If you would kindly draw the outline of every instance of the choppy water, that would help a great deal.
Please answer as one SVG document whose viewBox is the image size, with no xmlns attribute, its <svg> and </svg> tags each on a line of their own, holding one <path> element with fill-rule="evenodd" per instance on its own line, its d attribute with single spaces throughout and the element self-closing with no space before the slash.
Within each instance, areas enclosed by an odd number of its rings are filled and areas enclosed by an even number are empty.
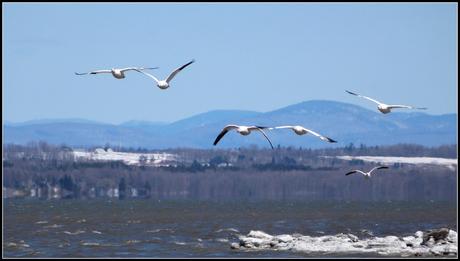
<svg viewBox="0 0 460 261">
<path fill-rule="evenodd" d="M 345 202 L 228 202 L 224 203 L 184 201 L 126 200 L 9 200 L 4 200 L 3 252 L 4 257 L 305 257 L 307 254 L 284 251 L 246 251 L 230 249 L 230 243 L 238 241 L 237 236 L 241 234 L 245 235 L 251 230 L 261 230 L 270 234 L 288 234 L 299 233 L 304 235 L 317 236 L 341 233 L 350 233 L 362 237 L 393 235 L 400 236 L 411 235 L 418 230 L 446 227 L 457 230 L 457 212 L 456 203 L 424 202 L 349 203 Z"/>
</svg>

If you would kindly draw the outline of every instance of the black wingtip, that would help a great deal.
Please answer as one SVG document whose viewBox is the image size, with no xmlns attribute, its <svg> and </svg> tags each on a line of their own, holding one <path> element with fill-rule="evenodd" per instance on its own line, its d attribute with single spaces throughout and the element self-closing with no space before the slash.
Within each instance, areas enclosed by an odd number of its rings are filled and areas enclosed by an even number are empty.
<svg viewBox="0 0 460 261">
<path fill-rule="evenodd" d="M 349 172 L 344 175 L 349 175 L 354 173 L 356 172 Z"/>
<path fill-rule="evenodd" d="M 178 69 L 179 71 L 183 69 L 188 66 L 194 62 L 195 62 L 194 58 L 193 60 L 185 64 Z"/>
<path fill-rule="evenodd" d="M 327 137 L 328 141 L 328 142 L 333 143 L 337 143 L 337 141 Z"/>
<path fill-rule="evenodd" d="M 344 90 L 350 94 L 354 95 L 358 95 L 356 93 L 346 90 Z"/>
<path fill-rule="evenodd" d="M 223 137 L 223 136 L 229 131 L 224 128 L 224 130 L 220 132 L 218 136 L 216 138 L 213 144 L 213 145 L 217 145 L 217 144 Z"/>
</svg>

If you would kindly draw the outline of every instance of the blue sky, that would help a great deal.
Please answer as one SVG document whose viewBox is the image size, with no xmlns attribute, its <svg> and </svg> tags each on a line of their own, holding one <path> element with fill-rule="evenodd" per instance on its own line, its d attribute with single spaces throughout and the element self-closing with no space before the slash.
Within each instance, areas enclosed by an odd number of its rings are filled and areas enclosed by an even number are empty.
<svg viewBox="0 0 460 261">
<path fill-rule="evenodd" d="M 307 100 L 322 99 L 351 103 L 375 110 L 375 104 L 345 93 L 347 89 L 390 103 L 428 107 L 427 114 L 453 113 L 457 111 L 458 61 L 458 4 L 307 4 L 236 4 L 129 4 L 125 3 L 109 4 L 8 4 L 2 3 L 2 63 L 3 119 L 14 122 L 50 118 L 82 118 L 110 123 L 119 123 L 130 120 L 163 121 L 170 122 L 214 109 L 238 109 L 264 112 Z M 191 59 L 197 59 L 195 63 L 179 73 L 168 90 L 161 90 L 148 78 L 136 72 L 128 72 L 126 79 L 118 80 L 109 75 L 75 76 L 75 72 L 133 66 L 160 66 L 153 74 L 161 78 Z"/>
</svg>

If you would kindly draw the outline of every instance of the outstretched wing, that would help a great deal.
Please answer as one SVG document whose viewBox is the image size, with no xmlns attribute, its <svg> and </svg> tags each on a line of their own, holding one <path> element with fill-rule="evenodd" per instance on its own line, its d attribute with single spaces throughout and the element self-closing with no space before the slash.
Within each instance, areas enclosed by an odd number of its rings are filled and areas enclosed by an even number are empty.
<svg viewBox="0 0 460 261">
<path fill-rule="evenodd" d="M 223 129 L 219 134 L 215 140 L 213 144 L 215 146 L 229 130 L 235 129 L 239 127 L 235 125 L 228 125 L 223 128 Z"/>
<path fill-rule="evenodd" d="M 151 78 L 158 84 L 159 80 L 157 78 L 150 74 L 138 69 L 134 69 L 134 70 L 143 74 Z"/>
<path fill-rule="evenodd" d="M 358 171 L 355 170 L 351 171 L 345 174 L 345 175 L 349 175 L 353 174 L 357 172 Z"/>
<path fill-rule="evenodd" d="M 360 170 L 353 170 L 349 172 L 344 175 L 350 175 L 354 173 L 360 173 L 364 175 L 365 175 L 367 174 Z"/>
<path fill-rule="evenodd" d="M 335 143 L 338 142 L 330 138 L 319 134 L 309 129 L 305 128 L 304 128 L 307 132 L 311 133 L 316 136 L 325 141 L 332 143 Z"/>
<path fill-rule="evenodd" d="M 248 128 L 251 130 L 256 129 L 271 129 L 271 128 L 264 126 L 253 126 Z"/>
<path fill-rule="evenodd" d="M 272 149 L 274 149 L 274 148 L 271 141 L 270 140 L 263 130 L 264 129 L 268 128 L 266 127 L 257 127 L 256 129 L 260 131 L 265 137 L 269 142 L 271 146 Z"/>
<path fill-rule="evenodd" d="M 404 105 L 388 105 L 388 108 L 392 109 L 397 108 L 403 108 L 416 109 L 420 109 L 424 110 L 428 108 L 422 107 L 416 107 Z"/>
<path fill-rule="evenodd" d="M 376 100 L 369 97 L 365 96 L 355 93 L 354 93 L 350 91 L 346 90 L 346 92 L 348 92 L 350 94 L 360 97 L 367 99 L 376 103 L 380 105 L 380 104 L 384 104 Z"/>
<path fill-rule="evenodd" d="M 166 82 L 168 83 L 174 78 L 176 74 L 180 72 L 180 71 L 194 62 L 196 61 L 194 60 L 193 60 L 189 62 L 176 69 L 167 77 Z"/>
<path fill-rule="evenodd" d="M 130 67 L 126 68 L 120 69 L 120 71 L 125 72 L 125 71 L 134 70 L 151 70 L 160 68 L 158 67 L 151 67 L 147 68 L 141 67 Z"/>
<path fill-rule="evenodd" d="M 84 73 L 79 73 L 75 72 L 76 75 L 82 75 L 91 74 L 106 73 L 111 73 L 111 70 L 95 70 L 97 71 L 93 71 Z"/>
<path fill-rule="evenodd" d="M 368 172 L 371 173 L 375 170 L 380 169 L 387 169 L 390 167 L 384 166 L 377 166 L 379 167 L 373 167 L 375 168 L 371 169 L 371 171 Z"/>
<path fill-rule="evenodd" d="M 276 127 L 267 128 L 270 130 L 275 129 L 286 129 L 287 128 L 292 129 L 295 127 L 293 126 L 278 126 Z"/>
</svg>

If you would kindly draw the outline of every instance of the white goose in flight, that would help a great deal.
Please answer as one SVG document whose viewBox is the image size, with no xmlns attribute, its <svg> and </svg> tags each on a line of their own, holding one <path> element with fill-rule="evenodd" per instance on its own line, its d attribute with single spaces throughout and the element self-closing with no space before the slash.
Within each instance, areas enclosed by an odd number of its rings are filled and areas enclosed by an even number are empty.
<svg viewBox="0 0 460 261">
<path fill-rule="evenodd" d="M 227 132 L 231 130 L 235 130 L 240 134 L 245 136 L 250 134 L 252 130 L 256 130 L 260 131 L 269 142 L 271 146 L 272 149 L 274 149 L 272 143 L 268 137 L 263 130 L 263 129 L 267 129 L 269 127 L 253 126 L 248 126 L 230 125 L 226 125 L 220 133 L 215 140 L 213 144 L 215 146 Z"/>
<path fill-rule="evenodd" d="M 363 175 L 367 178 L 370 178 L 371 177 L 371 173 L 375 170 L 380 169 L 387 169 L 390 167 L 384 166 L 377 166 L 379 167 L 375 167 L 368 172 L 364 172 L 360 170 L 354 170 L 347 173 L 344 175 L 350 175 L 357 172 L 362 174 Z"/>
<path fill-rule="evenodd" d="M 361 95 L 354 93 L 350 91 L 346 90 L 348 93 L 353 95 L 367 99 L 374 102 L 378 104 L 378 107 L 377 107 L 379 111 L 385 114 L 390 113 L 392 109 L 396 108 L 400 108 L 419 109 L 428 109 L 426 108 L 417 108 L 412 106 L 402 105 L 390 105 L 382 103 L 374 99 Z"/>
<path fill-rule="evenodd" d="M 288 128 L 293 130 L 297 135 L 303 135 L 309 133 L 310 133 L 320 138 L 320 139 L 330 143 L 336 143 L 337 141 L 325 136 L 323 136 L 309 129 L 305 128 L 301 126 L 279 126 L 277 127 L 269 128 L 269 130 L 276 129 L 284 129 Z"/>
<path fill-rule="evenodd" d="M 125 68 L 119 69 L 113 68 L 109 70 L 97 70 L 89 72 L 83 73 L 79 73 L 75 72 L 76 75 L 99 74 L 100 73 L 110 73 L 117 79 L 121 79 L 125 78 L 125 76 L 124 72 L 132 70 L 140 71 L 143 70 L 158 69 L 159 67 L 148 68 L 138 67 L 127 67 L 129 68 Z"/>
<path fill-rule="evenodd" d="M 137 71 L 146 75 L 153 79 L 156 83 L 159 88 L 162 89 L 166 89 L 169 87 L 169 83 L 176 75 L 178 73 L 183 69 L 194 62 L 196 60 L 193 60 L 189 62 L 176 69 L 164 80 L 159 80 L 154 76 L 148 73 L 138 70 Z"/>
</svg>

